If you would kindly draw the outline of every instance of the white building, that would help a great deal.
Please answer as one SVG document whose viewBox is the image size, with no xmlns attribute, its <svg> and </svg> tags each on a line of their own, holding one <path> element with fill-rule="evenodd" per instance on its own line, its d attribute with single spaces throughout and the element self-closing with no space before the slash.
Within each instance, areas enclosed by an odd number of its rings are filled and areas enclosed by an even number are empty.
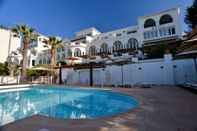
<svg viewBox="0 0 197 131">
<path fill-rule="evenodd" d="M 75 34 L 75 38 L 69 40 L 65 39 L 64 42 L 65 48 L 63 49 L 61 48 L 57 49 L 57 55 L 56 57 L 57 61 L 66 61 L 66 63 L 70 64 L 86 62 L 95 61 L 103 61 L 106 57 L 111 59 L 138 58 L 143 59 L 146 55 L 140 50 L 143 48 L 148 46 L 157 45 L 164 43 L 176 42 L 182 39 L 182 33 L 180 21 L 180 8 L 173 8 L 171 9 L 150 15 L 147 16 L 139 17 L 137 21 L 137 25 L 124 28 L 108 32 L 101 33 L 101 32 L 94 28 L 90 28 L 80 31 Z M 37 64 L 49 64 L 51 60 L 50 59 L 50 50 L 44 46 L 43 39 L 47 39 L 47 37 L 40 35 L 37 41 L 33 43 L 31 43 L 29 53 L 29 63 L 28 67 L 31 67 Z"/>
<path fill-rule="evenodd" d="M 97 60 L 105 58 L 105 56 L 109 56 L 116 59 L 123 58 L 128 56 L 133 57 L 143 58 L 144 56 L 142 52 L 139 49 L 146 46 L 158 45 L 164 42 L 164 43 L 175 42 L 182 39 L 182 33 L 180 21 L 180 8 L 174 8 L 151 15 L 140 17 L 138 19 L 138 25 L 132 26 L 125 28 L 103 33 L 100 32 L 94 28 L 90 28 L 76 33 L 76 37 L 69 42 L 66 51 L 66 57 L 67 63 L 73 63 L 86 62 L 88 58 Z"/>
<path fill-rule="evenodd" d="M 46 45 L 43 41 L 49 39 L 45 36 L 40 34 L 39 35 L 36 41 L 35 41 L 31 43 L 30 43 L 28 52 L 27 57 L 28 55 L 28 63 L 27 67 L 30 68 L 36 65 L 41 63 L 42 64 L 47 64 L 47 62 L 45 62 L 43 57 L 41 57 L 42 55 L 43 54 L 48 51 L 50 47 Z M 17 50 L 13 51 L 11 55 L 14 56 L 17 62 L 17 64 L 20 64 L 22 59 L 22 55 L 20 49 L 21 51 L 21 47 L 20 46 Z M 45 53 L 44 57 L 46 56 L 48 59 L 50 53 L 46 54 Z M 42 62 L 40 62 L 40 58 L 42 58 Z"/>
<path fill-rule="evenodd" d="M 14 36 L 14 33 L 11 32 L 11 30 L 3 28 L 0 28 L 0 46 L 1 44 L 0 53 L 0 62 L 3 63 L 6 61 L 7 61 L 7 59 L 9 55 L 10 54 L 14 51 L 18 49 L 20 46 L 20 42 L 21 44 L 20 38 Z"/>
<path fill-rule="evenodd" d="M 88 47 L 93 41 L 96 38 L 101 34 L 97 29 L 93 28 L 88 28 L 90 29 L 86 29 L 76 33 L 76 37 L 73 39 L 69 41 L 65 42 L 66 47 L 65 48 L 65 54 L 67 54 L 66 57 L 66 61 L 69 63 L 79 63 L 83 62 L 83 57 L 81 56 L 86 56 L 87 54 Z"/>
</svg>

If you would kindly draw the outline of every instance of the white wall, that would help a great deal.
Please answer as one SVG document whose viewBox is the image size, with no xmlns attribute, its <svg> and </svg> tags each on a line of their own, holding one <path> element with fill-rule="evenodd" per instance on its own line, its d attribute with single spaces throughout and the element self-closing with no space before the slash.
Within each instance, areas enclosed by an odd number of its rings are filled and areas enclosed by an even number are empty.
<svg viewBox="0 0 197 131">
<path fill-rule="evenodd" d="M 180 8 L 173 8 L 165 11 L 163 11 L 159 13 L 154 13 L 156 14 L 140 17 L 139 16 L 138 22 L 139 30 L 140 34 L 139 35 L 141 42 L 148 40 L 153 40 L 165 38 L 175 36 L 179 37 L 177 38 L 182 38 L 182 30 L 180 20 L 181 22 L 180 18 L 181 16 L 180 12 Z M 175 34 L 170 36 L 171 35 L 161 36 L 159 34 L 159 29 L 165 27 L 175 27 L 176 32 Z M 173 22 L 168 24 L 160 25 L 159 23 L 160 19 L 163 15 L 167 15 L 166 14 L 171 16 L 173 18 Z M 158 36 L 153 38 L 148 39 L 144 39 L 143 33 L 147 31 L 155 31 L 153 30 L 157 30 L 158 34 Z M 144 28 L 144 24 L 146 20 L 148 20 L 149 19 L 153 19 L 156 23 L 156 27 L 154 27 Z"/>
<path fill-rule="evenodd" d="M 196 73 L 193 59 L 191 59 L 171 60 L 171 56 L 166 55 L 164 59 L 149 60 L 139 61 L 138 63 L 132 64 L 128 64 L 123 66 L 123 83 L 124 85 L 128 84 L 130 85 L 141 84 L 146 84 L 167 85 L 171 85 L 187 83 L 197 83 L 197 75 Z M 112 66 L 108 66 L 104 69 L 95 69 L 93 73 L 93 80 L 95 85 L 121 85 L 122 83 L 122 77 L 121 66 L 118 66 L 114 65 Z M 89 70 L 79 70 L 75 71 L 68 69 L 63 69 L 63 79 L 67 79 L 67 83 L 70 84 L 79 84 L 88 85 L 89 83 Z"/>
<path fill-rule="evenodd" d="M 0 85 L 3 84 L 14 84 L 19 82 L 19 77 L 3 76 L 0 76 Z"/>
<path fill-rule="evenodd" d="M 14 37 L 13 35 L 14 34 L 9 31 L 11 30 L 4 29 L 0 29 L 0 46 L 1 44 L 0 53 L 0 62 L 4 63 L 7 59 L 8 55 L 13 51 L 14 51 L 18 48 L 20 47 L 20 39 L 18 37 Z"/>
</svg>

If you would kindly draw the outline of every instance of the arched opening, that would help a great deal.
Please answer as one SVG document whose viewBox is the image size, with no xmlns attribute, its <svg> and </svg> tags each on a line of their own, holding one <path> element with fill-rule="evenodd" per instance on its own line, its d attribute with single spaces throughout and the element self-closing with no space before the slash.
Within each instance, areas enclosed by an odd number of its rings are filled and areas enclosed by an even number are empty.
<svg viewBox="0 0 197 131">
<path fill-rule="evenodd" d="M 121 56 L 122 54 L 121 49 L 123 49 L 123 44 L 119 41 L 115 41 L 113 44 L 113 52 L 114 56 Z"/>
<path fill-rule="evenodd" d="M 46 60 L 47 59 L 43 58 L 43 64 L 46 64 Z"/>
<path fill-rule="evenodd" d="M 74 52 L 74 56 L 77 57 L 81 56 L 81 50 L 78 48 L 76 48 Z"/>
<path fill-rule="evenodd" d="M 171 23 L 173 22 L 173 19 L 170 15 L 166 14 L 168 15 L 163 15 L 160 19 L 159 24 L 161 25 Z"/>
<path fill-rule="evenodd" d="M 89 55 L 91 56 L 95 56 L 97 52 L 96 51 L 96 47 L 95 46 L 91 46 L 89 49 Z"/>
<path fill-rule="evenodd" d="M 32 60 L 32 66 L 35 66 L 35 60 Z"/>
<path fill-rule="evenodd" d="M 15 58 L 14 59 L 14 63 L 19 64 L 20 64 L 20 63 L 19 59 Z"/>
<path fill-rule="evenodd" d="M 62 56 L 62 60 L 66 59 L 65 58 L 65 54 L 63 52 Z"/>
<path fill-rule="evenodd" d="M 131 38 L 128 40 L 127 47 L 129 49 L 137 49 L 138 47 L 138 43 L 137 39 L 133 38 Z"/>
<path fill-rule="evenodd" d="M 40 58 L 39 63 L 40 64 L 42 64 L 42 60 Z"/>
<path fill-rule="evenodd" d="M 72 53 L 71 49 L 68 49 L 67 55 L 69 56 L 67 57 L 72 57 Z"/>
<path fill-rule="evenodd" d="M 51 62 L 49 57 L 47 60 L 47 64 L 50 64 Z"/>
<path fill-rule="evenodd" d="M 107 54 L 108 52 L 108 45 L 105 43 L 103 43 L 100 48 L 100 52 L 103 53 Z"/>
<path fill-rule="evenodd" d="M 144 28 L 147 28 L 156 26 L 156 23 L 154 19 L 147 19 L 144 23 Z"/>
<path fill-rule="evenodd" d="M 57 57 L 58 62 L 61 58 L 59 54 L 58 53 Z"/>
<path fill-rule="evenodd" d="M 119 50 L 123 49 L 123 44 L 119 41 L 115 41 L 113 44 L 113 52 L 119 51 Z"/>
</svg>

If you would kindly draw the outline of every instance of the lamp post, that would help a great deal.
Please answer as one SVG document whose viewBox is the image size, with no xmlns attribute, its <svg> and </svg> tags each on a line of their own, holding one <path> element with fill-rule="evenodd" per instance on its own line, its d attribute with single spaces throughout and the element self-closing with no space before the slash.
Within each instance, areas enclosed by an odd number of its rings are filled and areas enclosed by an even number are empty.
<svg viewBox="0 0 197 131">
<path fill-rule="evenodd" d="M 123 64 L 121 64 L 121 81 L 122 87 L 124 84 L 124 79 L 123 68 Z"/>
<path fill-rule="evenodd" d="M 61 62 L 59 62 L 58 66 L 59 64 L 59 84 L 62 84 L 62 71 Z"/>
<path fill-rule="evenodd" d="M 94 63 L 90 62 L 90 87 L 94 86 L 93 85 L 93 64 Z"/>
</svg>

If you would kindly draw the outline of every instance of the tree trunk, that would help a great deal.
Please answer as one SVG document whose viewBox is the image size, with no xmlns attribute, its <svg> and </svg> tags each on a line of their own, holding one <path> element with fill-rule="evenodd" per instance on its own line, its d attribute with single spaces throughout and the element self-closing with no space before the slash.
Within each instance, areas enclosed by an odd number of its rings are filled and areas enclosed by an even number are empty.
<svg viewBox="0 0 197 131">
<path fill-rule="evenodd" d="M 52 47 L 51 50 L 51 66 L 53 79 L 52 82 L 55 83 L 56 83 L 56 79 L 57 79 L 54 67 L 56 66 L 56 48 Z"/>
<path fill-rule="evenodd" d="M 27 80 L 27 75 L 26 77 L 27 70 L 28 60 L 28 56 L 27 55 L 29 46 L 29 42 L 27 39 L 23 41 L 23 47 L 22 54 L 23 58 L 22 61 L 22 65 L 21 80 L 22 82 L 26 82 Z"/>
<path fill-rule="evenodd" d="M 52 46 L 51 53 L 51 66 L 54 67 L 55 67 L 56 63 L 56 49 L 53 47 Z"/>
</svg>

